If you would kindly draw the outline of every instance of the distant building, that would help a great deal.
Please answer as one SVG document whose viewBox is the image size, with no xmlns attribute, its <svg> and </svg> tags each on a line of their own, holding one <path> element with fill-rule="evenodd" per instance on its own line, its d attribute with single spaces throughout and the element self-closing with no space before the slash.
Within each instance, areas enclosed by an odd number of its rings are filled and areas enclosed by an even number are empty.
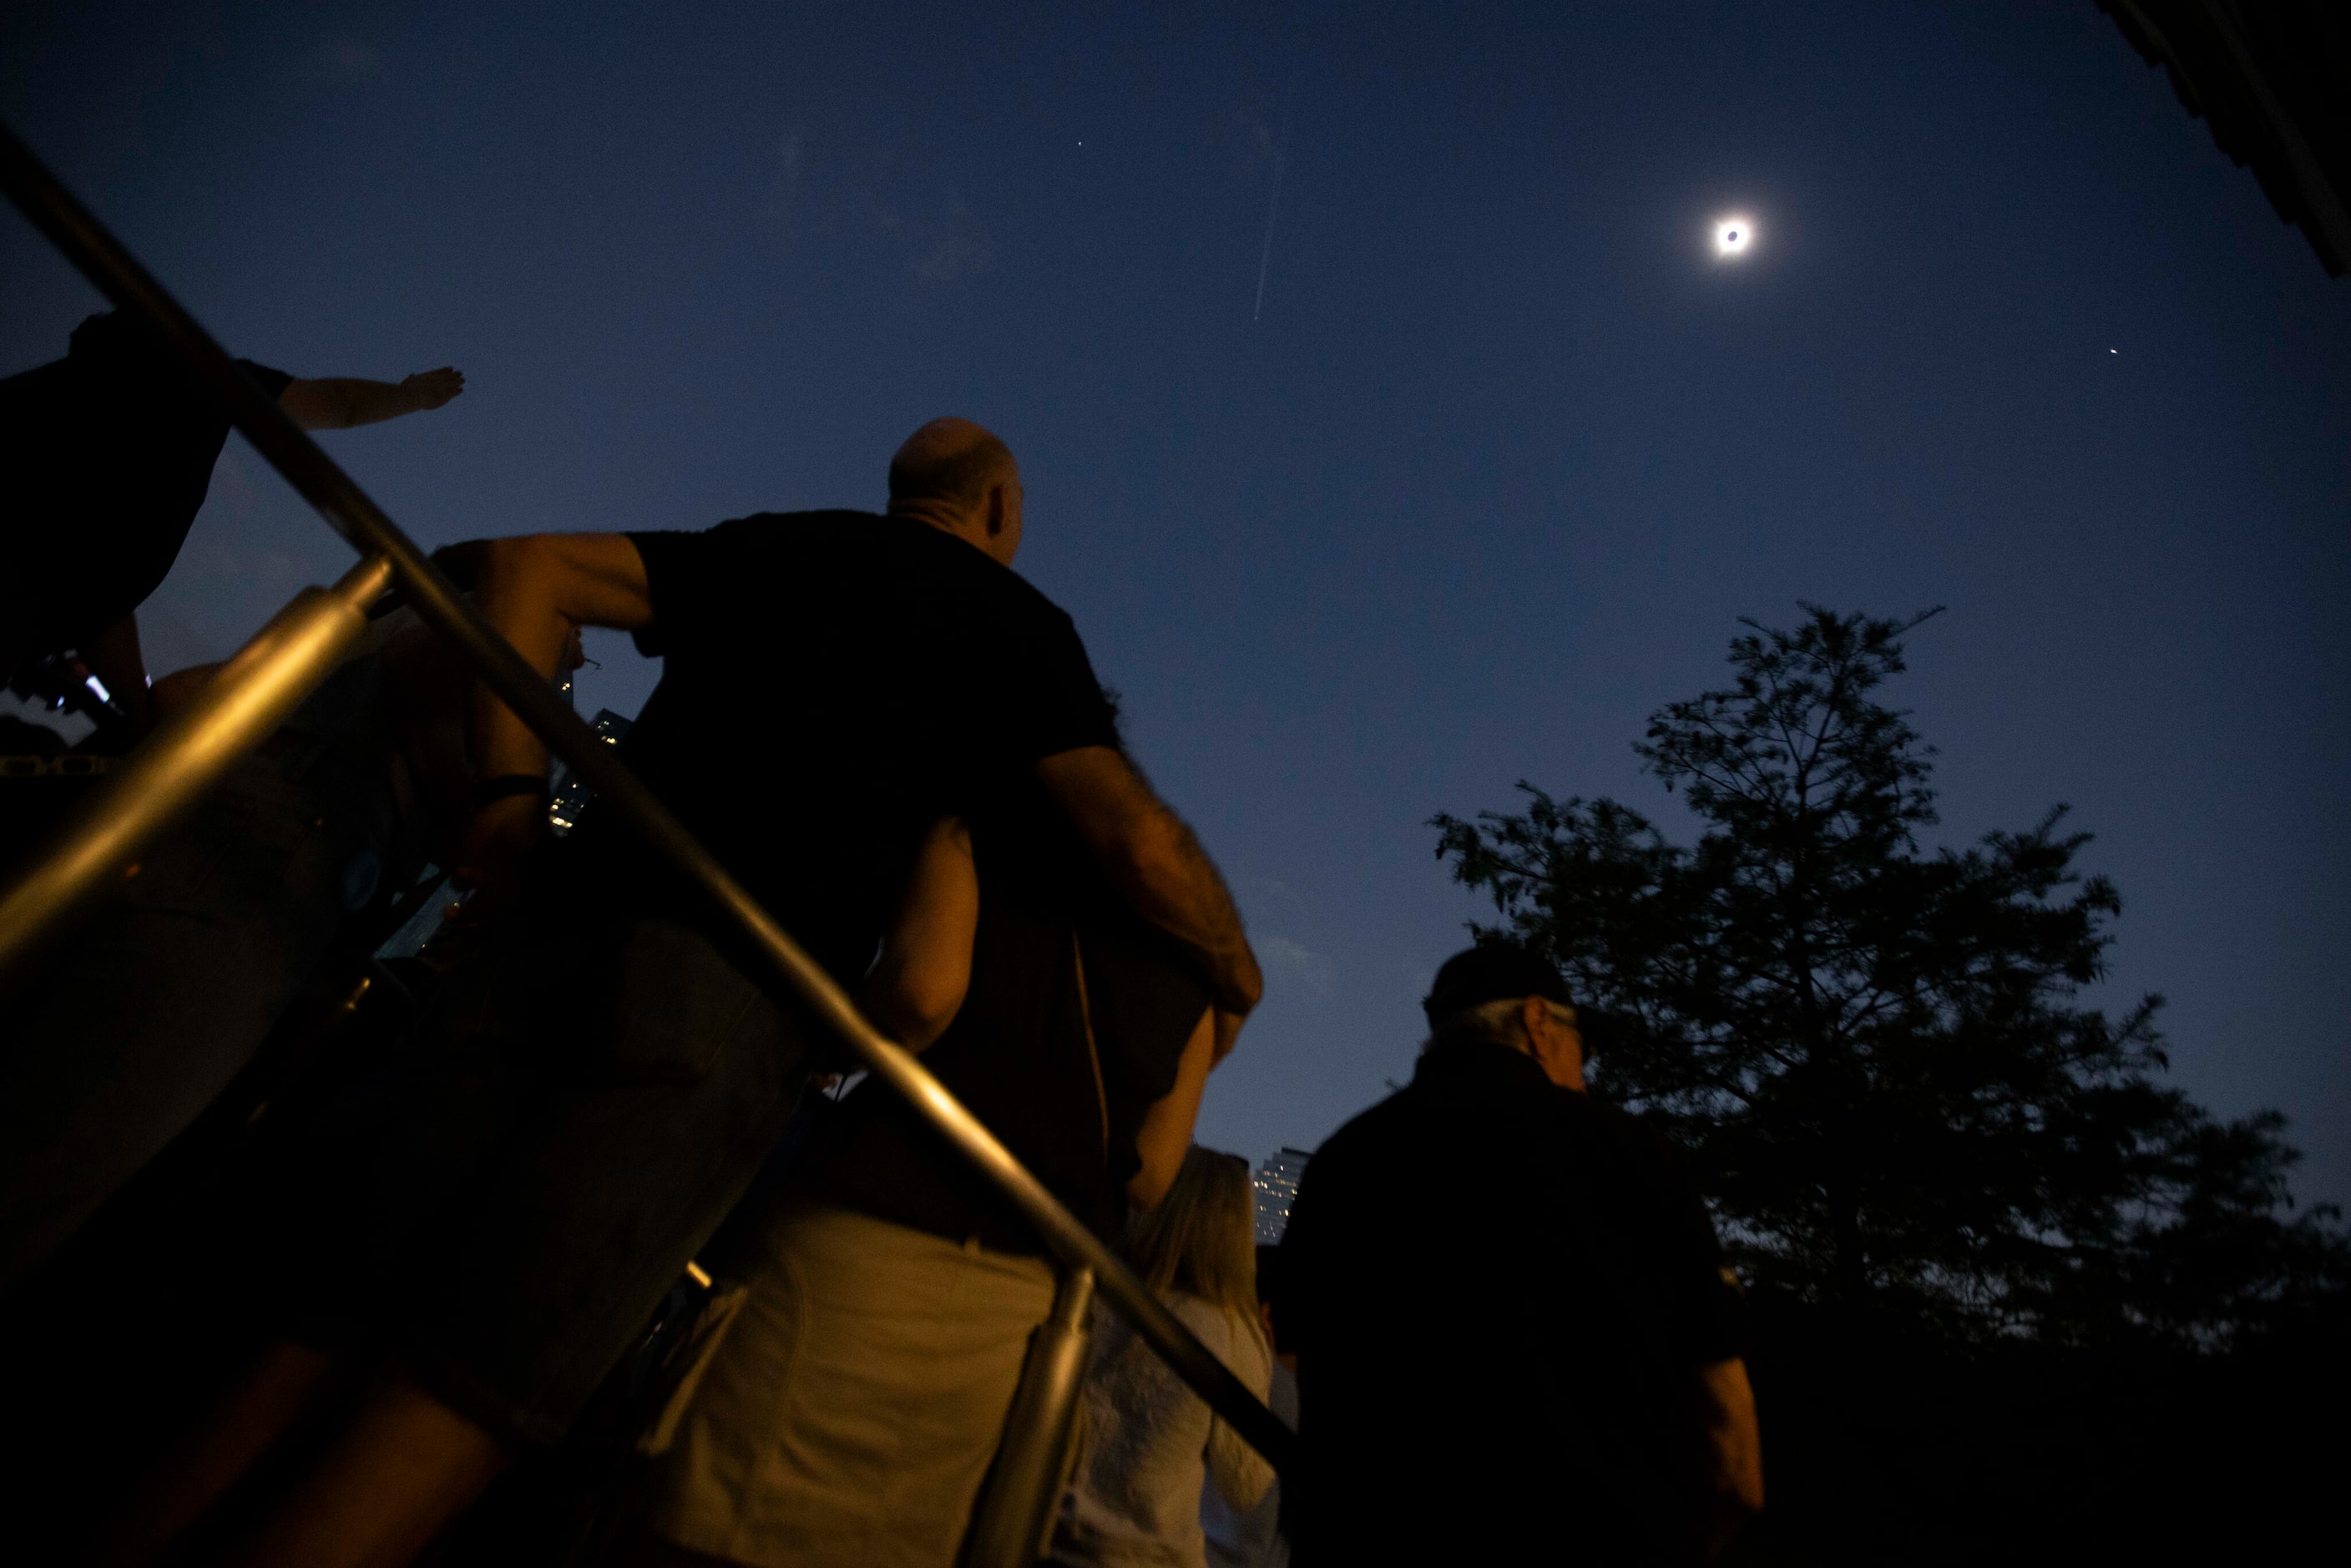
<svg viewBox="0 0 2351 1568">
<path fill-rule="evenodd" d="M 563 836 L 575 827 L 593 794 L 586 781 L 574 776 L 559 759 L 555 769 L 549 810 L 550 826 L 557 836 Z M 601 710 L 590 727 L 608 744 L 617 744 L 629 732 L 633 721 L 611 710 Z"/>
<path fill-rule="evenodd" d="M 1310 1157 L 1310 1152 L 1286 1146 L 1266 1159 L 1258 1169 L 1253 1179 L 1256 1200 L 1256 1239 L 1259 1245 L 1279 1244 L 1285 1229 L 1300 1178 Z"/>
</svg>

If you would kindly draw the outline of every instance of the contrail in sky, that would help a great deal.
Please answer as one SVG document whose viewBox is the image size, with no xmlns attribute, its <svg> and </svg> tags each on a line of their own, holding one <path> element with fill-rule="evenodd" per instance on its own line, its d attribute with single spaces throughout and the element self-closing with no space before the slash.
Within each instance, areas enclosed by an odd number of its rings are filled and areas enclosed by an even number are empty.
<svg viewBox="0 0 2351 1568">
<path fill-rule="evenodd" d="M 1253 321 L 1260 319 L 1270 263 L 1271 240 L 1273 235 L 1282 174 L 1286 160 L 1277 152 L 1275 157 L 1272 189 L 1269 205 L 1269 213 L 1260 265 Z"/>
</svg>

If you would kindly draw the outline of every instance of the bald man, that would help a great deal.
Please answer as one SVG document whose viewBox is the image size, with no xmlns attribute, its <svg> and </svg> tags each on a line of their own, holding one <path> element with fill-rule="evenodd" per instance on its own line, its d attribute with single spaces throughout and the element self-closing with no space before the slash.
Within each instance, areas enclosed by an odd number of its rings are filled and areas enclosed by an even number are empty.
<svg viewBox="0 0 2351 1568">
<path fill-rule="evenodd" d="M 504 706 L 484 694 L 475 710 L 476 809 L 457 876 L 504 914 L 489 952 L 443 987 L 419 1048 L 448 1068 L 410 1116 L 379 1189 L 408 1195 L 399 1261 L 381 1285 L 386 1332 L 408 1373 L 378 1389 L 260 1535 L 247 1562 L 305 1568 L 406 1563 L 518 1449 L 557 1442 L 751 1178 L 796 1103 L 820 1042 L 795 1008 L 772 1000 L 725 925 L 616 822 L 590 813 L 569 839 L 546 845 L 546 750 Z M 1258 999 L 1262 981 L 1228 893 L 1195 838 L 1133 768 L 1071 620 L 1010 570 L 1024 528 L 1020 474 L 1005 444 L 975 423 L 950 418 L 919 429 L 890 464 L 888 514 L 828 511 L 743 517 L 702 533 L 539 536 L 496 541 L 484 557 L 476 601 L 527 660 L 549 672 L 577 627 L 624 629 L 665 671 L 622 751 L 653 790 L 838 981 L 853 989 L 867 969 L 931 824 L 1014 779 L 1042 786 L 1123 903 L 1189 956 L 1212 1003 L 1219 1054 Z"/>
</svg>

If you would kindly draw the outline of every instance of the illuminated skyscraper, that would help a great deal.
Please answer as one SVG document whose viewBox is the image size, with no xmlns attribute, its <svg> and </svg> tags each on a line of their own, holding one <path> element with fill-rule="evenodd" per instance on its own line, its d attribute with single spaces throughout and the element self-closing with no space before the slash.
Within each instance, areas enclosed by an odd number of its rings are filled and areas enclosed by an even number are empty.
<svg viewBox="0 0 2351 1568">
<path fill-rule="evenodd" d="M 1286 1146 L 1266 1159 L 1258 1169 L 1253 1179 L 1256 1199 L 1256 1239 L 1260 1246 L 1279 1243 L 1285 1229 L 1300 1178 L 1310 1157 L 1310 1152 Z"/>
<path fill-rule="evenodd" d="M 593 793 L 585 781 L 576 777 L 558 758 L 551 781 L 550 825 L 557 837 L 566 835 L 578 822 Z M 600 710 L 590 728 L 609 744 L 617 745 L 632 727 L 633 721 L 610 709 Z"/>
</svg>

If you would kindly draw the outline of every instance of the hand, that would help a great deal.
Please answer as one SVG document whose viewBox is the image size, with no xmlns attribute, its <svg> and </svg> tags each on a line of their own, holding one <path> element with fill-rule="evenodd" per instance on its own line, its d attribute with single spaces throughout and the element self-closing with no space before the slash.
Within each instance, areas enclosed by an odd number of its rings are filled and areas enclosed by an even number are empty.
<svg viewBox="0 0 2351 1568">
<path fill-rule="evenodd" d="M 413 400 L 419 412 L 441 408 L 465 391 L 464 374 L 454 368 L 445 368 L 408 375 L 399 385 Z"/>
<path fill-rule="evenodd" d="M 547 803 L 542 796 L 520 794 L 494 800 L 474 811 L 451 881 L 456 887 L 473 890 L 474 895 L 467 903 L 468 915 L 490 913 L 512 902 L 519 893 L 521 862 L 548 831 Z"/>
</svg>

